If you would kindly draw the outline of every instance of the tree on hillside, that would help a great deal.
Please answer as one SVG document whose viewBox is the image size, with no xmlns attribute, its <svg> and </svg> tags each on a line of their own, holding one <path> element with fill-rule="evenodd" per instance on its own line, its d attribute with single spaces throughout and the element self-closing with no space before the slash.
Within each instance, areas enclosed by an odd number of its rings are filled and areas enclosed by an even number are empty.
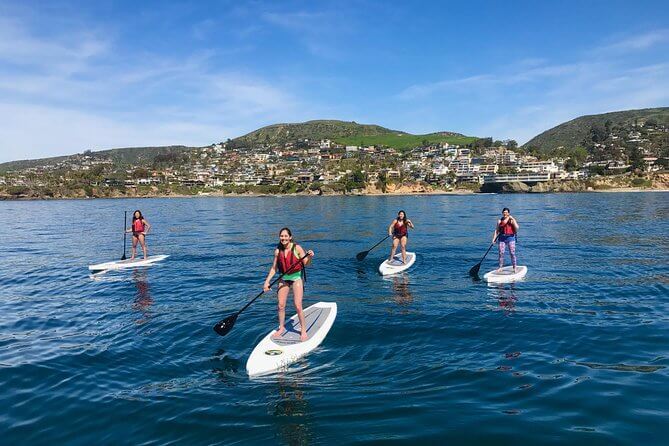
<svg viewBox="0 0 669 446">
<path fill-rule="evenodd" d="M 139 167 L 133 171 L 133 178 L 137 179 L 140 178 L 146 178 L 150 176 L 150 171 L 145 168 L 143 168 Z"/>
<path fill-rule="evenodd" d="M 505 147 L 510 150 L 515 150 L 518 148 L 518 144 L 516 140 L 511 139 L 504 141 L 504 143 Z"/>
<path fill-rule="evenodd" d="M 636 147 L 632 147 L 629 153 L 629 160 L 632 169 L 637 170 L 643 170 L 644 166 L 643 154 L 639 147 L 635 146 Z"/>
<path fill-rule="evenodd" d="M 600 143 L 604 142 L 607 138 L 608 134 L 605 128 L 598 124 L 593 124 L 590 129 L 590 134 L 591 138 L 594 143 Z"/>
</svg>

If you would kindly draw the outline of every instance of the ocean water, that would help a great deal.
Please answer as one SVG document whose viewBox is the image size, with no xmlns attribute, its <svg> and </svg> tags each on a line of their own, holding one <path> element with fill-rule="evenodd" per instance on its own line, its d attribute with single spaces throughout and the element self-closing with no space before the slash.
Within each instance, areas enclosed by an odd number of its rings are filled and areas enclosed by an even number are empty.
<svg viewBox="0 0 669 446">
<path fill-rule="evenodd" d="M 374 197 L 292 197 L 0 202 L 0 430 L 3 444 L 335 444 L 400 443 L 415 444 L 666 444 L 669 430 L 669 194 L 663 193 L 571 194 Z M 338 318 L 322 346 L 284 372 L 250 380 L 244 366 L 252 349 L 276 324 L 276 294 L 269 292 L 244 311 L 227 337 L 215 335 L 212 324 L 237 310 L 261 290 L 280 228 L 288 225 L 299 243 L 316 253 L 308 278 L 305 305 L 324 300 L 338 303 Z M 496 218 L 506 205 L 521 224 L 517 249 L 519 263 L 530 268 L 525 281 L 498 287 L 473 280 L 466 274 L 488 248 Z M 154 228 L 148 239 L 150 253 L 171 255 L 157 266 L 90 276 L 86 265 L 120 258 L 123 250 L 123 210 L 141 209 Z M 404 209 L 415 224 L 408 245 L 418 256 L 414 267 L 397 277 L 379 277 L 377 267 L 390 250 L 386 242 L 360 263 L 354 256 L 380 240 L 398 209 Z M 495 249 L 484 261 L 481 273 L 496 268 Z"/>
</svg>

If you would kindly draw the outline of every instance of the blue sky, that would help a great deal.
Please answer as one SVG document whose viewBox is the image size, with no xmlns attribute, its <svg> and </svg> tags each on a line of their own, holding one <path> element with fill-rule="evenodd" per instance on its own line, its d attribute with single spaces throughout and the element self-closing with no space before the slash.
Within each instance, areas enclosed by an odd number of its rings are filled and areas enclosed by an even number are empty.
<svg viewBox="0 0 669 446">
<path fill-rule="evenodd" d="M 541 131 L 580 115 L 627 109 L 669 105 L 669 9 L 662 1 L 521 1 L 517 2 L 375 1 L 209 1 L 172 3 L 155 1 L 59 1 L 41 2 L 0 0 L 0 162 L 117 147 L 175 144 L 204 145 L 241 135 L 268 124 L 316 119 L 337 119 L 376 124 L 417 134 L 443 130 L 524 142 Z"/>
</svg>

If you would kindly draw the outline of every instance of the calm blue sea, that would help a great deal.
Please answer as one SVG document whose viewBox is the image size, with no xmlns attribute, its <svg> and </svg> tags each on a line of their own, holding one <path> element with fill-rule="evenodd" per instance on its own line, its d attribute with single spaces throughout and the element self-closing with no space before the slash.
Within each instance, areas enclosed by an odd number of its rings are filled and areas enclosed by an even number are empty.
<svg viewBox="0 0 669 446">
<path fill-rule="evenodd" d="M 444 444 L 666 444 L 669 431 L 669 194 L 663 193 L 570 194 L 376 197 L 289 197 L 0 202 L 0 431 L 2 444 L 291 444 L 439 443 Z M 269 293 L 244 312 L 226 338 L 215 335 L 211 325 L 235 311 L 261 290 L 280 228 L 288 225 L 299 242 L 316 253 L 307 284 L 307 302 L 336 301 L 339 309 L 336 322 L 322 346 L 282 374 L 250 380 L 244 366 L 253 347 L 276 323 L 275 294 Z M 530 268 L 525 282 L 491 287 L 466 275 L 488 248 L 495 219 L 506 205 L 521 224 L 517 249 L 520 263 Z M 170 259 L 150 268 L 90 276 L 86 265 L 121 258 L 123 247 L 123 210 L 141 209 L 154 228 L 149 243 L 151 254 L 170 254 Z M 404 208 L 417 227 L 409 236 L 410 249 L 418 254 L 416 264 L 405 274 L 387 279 L 376 272 L 390 247 L 386 242 L 360 263 L 353 257 L 379 240 L 398 210 Z M 496 251 L 491 251 L 480 272 L 495 268 Z"/>
</svg>

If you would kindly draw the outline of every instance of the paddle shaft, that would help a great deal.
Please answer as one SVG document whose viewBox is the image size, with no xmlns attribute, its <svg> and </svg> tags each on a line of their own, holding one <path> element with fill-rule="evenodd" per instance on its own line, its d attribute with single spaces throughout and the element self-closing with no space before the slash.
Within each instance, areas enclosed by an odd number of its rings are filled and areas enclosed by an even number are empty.
<svg viewBox="0 0 669 446">
<path fill-rule="evenodd" d="M 121 260 L 125 260 L 126 258 L 126 235 L 127 215 L 127 211 L 124 211 L 124 226 L 123 249 L 123 254 Z"/>
<path fill-rule="evenodd" d="M 287 271 L 283 273 L 277 278 L 269 284 L 270 288 L 280 280 L 287 274 L 293 273 L 291 272 L 299 263 L 301 263 L 303 259 L 309 257 L 308 255 L 299 260 L 289 267 Z M 236 313 L 237 317 L 240 314 L 249 306 L 256 300 L 266 292 L 263 290 Z M 295 272 L 297 271 L 292 271 Z"/>
<path fill-rule="evenodd" d="M 481 260 L 478 264 L 481 264 L 488 254 L 494 245 L 496 240 L 495 238 L 495 241 L 492 242 L 484 255 Z"/>
<path fill-rule="evenodd" d="M 388 238 L 391 236 L 389 235 L 388 235 L 385 237 L 377 243 L 371 248 L 368 251 L 368 252 L 372 250 L 383 242 Z"/>
<path fill-rule="evenodd" d="M 391 236 L 389 235 L 388 235 L 382 239 L 374 245 L 369 249 L 365 251 L 363 251 L 357 254 L 356 257 L 359 261 L 363 259 L 367 256 L 369 252 L 382 243 L 388 238 Z"/>
</svg>

